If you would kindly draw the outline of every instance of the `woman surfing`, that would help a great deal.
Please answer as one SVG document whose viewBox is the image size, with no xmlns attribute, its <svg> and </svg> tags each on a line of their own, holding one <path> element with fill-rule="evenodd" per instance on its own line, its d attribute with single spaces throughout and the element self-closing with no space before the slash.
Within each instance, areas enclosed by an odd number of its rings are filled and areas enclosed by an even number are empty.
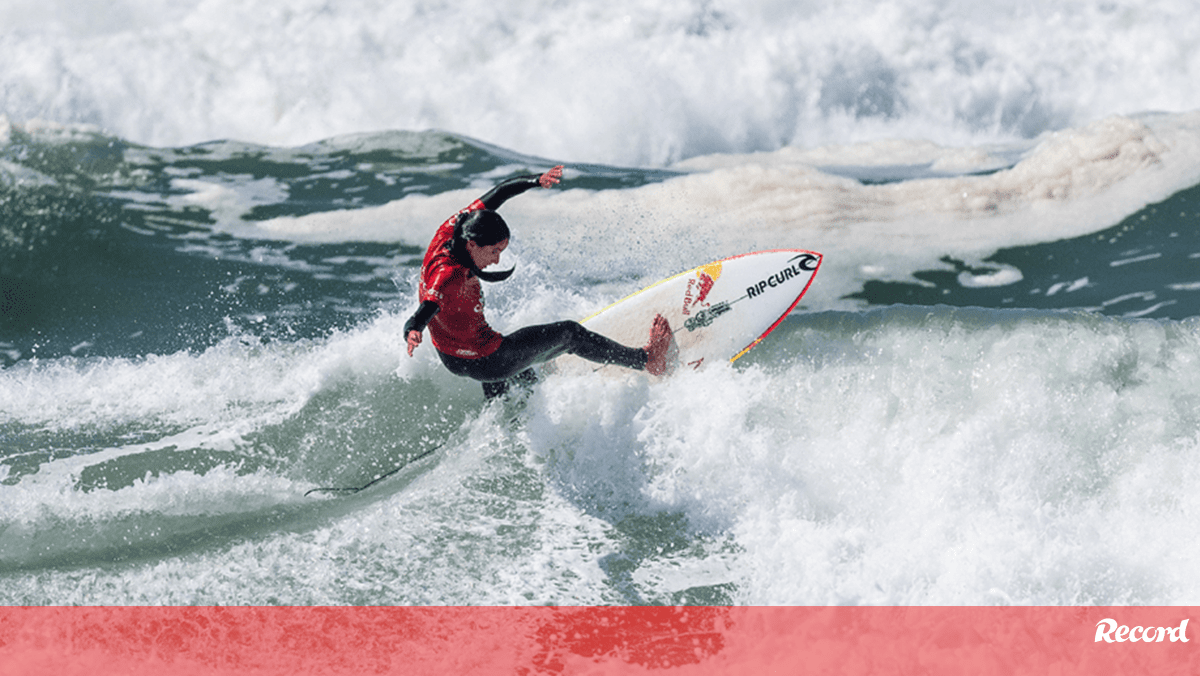
<svg viewBox="0 0 1200 676">
<path fill-rule="evenodd" d="M 422 262 L 419 290 L 420 305 L 403 327 L 410 358 L 421 343 L 426 328 L 443 364 L 453 374 L 481 381 L 485 396 L 490 399 L 506 392 L 510 378 L 528 384 L 537 380 L 531 367 L 568 353 L 599 364 L 612 364 L 663 376 L 673 367 L 678 350 L 666 318 L 656 315 L 650 328 L 648 343 L 643 347 L 628 347 L 586 329 L 578 322 L 568 320 L 526 327 L 504 336 L 493 330 L 485 320 L 481 281 L 496 282 L 509 278 L 514 269 L 488 273 L 484 269 L 498 262 L 510 239 L 510 229 L 496 211 L 505 201 L 534 187 L 550 188 L 561 181 L 562 165 L 539 175 L 520 176 L 504 181 L 447 220 L 436 230 Z"/>
</svg>

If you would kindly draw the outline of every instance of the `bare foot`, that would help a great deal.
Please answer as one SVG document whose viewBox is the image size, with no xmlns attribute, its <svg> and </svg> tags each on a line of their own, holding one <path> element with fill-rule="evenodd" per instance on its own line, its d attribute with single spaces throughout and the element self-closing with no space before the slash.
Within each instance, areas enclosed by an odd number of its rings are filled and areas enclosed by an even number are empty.
<svg viewBox="0 0 1200 676">
<path fill-rule="evenodd" d="M 649 342 L 645 348 L 648 355 L 646 370 L 653 375 L 658 376 L 667 375 L 674 371 L 678 357 L 678 347 L 668 322 L 660 313 L 655 318 L 652 325 Z"/>
</svg>

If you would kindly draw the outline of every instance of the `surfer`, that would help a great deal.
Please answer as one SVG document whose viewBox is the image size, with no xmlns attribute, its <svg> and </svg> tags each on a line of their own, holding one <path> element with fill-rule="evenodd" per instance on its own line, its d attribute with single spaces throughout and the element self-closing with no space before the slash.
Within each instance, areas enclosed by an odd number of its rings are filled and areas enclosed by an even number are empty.
<svg viewBox="0 0 1200 676">
<path fill-rule="evenodd" d="M 444 222 L 435 233 L 422 262 L 419 291 L 420 305 L 403 328 L 409 357 L 420 344 L 426 327 L 443 364 L 451 373 L 480 381 L 487 399 L 506 393 L 509 379 L 528 385 L 537 380 L 531 367 L 567 353 L 601 364 L 613 364 L 662 376 L 672 367 L 677 348 L 668 321 L 660 315 L 654 318 L 646 347 L 628 347 L 584 328 L 578 321 L 564 321 L 522 328 L 505 336 L 491 329 L 483 315 L 482 281 L 495 282 L 506 280 L 515 269 L 489 272 L 484 269 L 496 263 L 509 244 L 510 230 L 496 210 L 509 199 L 535 187 L 550 188 L 561 181 L 562 165 L 539 175 L 520 176 L 504 181 Z"/>
</svg>

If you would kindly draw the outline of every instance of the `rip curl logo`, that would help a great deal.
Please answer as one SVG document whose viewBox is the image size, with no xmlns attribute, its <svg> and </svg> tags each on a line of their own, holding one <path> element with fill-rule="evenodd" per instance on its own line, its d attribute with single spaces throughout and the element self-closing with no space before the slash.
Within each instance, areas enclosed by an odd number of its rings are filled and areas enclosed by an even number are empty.
<svg viewBox="0 0 1200 676">
<path fill-rule="evenodd" d="M 808 253 L 791 258 L 788 262 L 789 266 L 745 289 L 747 297 L 752 299 L 766 291 L 768 287 L 772 288 L 783 285 L 794 278 L 804 276 L 808 272 L 816 271 L 820 258 Z"/>
<path fill-rule="evenodd" d="M 1098 621 L 1094 642 L 1120 643 L 1127 642 L 1141 642 L 1145 643 L 1162 642 L 1167 638 L 1171 642 L 1189 642 L 1186 632 L 1189 620 L 1185 618 L 1178 627 L 1151 627 L 1119 625 L 1117 621 L 1109 618 Z"/>
</svg>

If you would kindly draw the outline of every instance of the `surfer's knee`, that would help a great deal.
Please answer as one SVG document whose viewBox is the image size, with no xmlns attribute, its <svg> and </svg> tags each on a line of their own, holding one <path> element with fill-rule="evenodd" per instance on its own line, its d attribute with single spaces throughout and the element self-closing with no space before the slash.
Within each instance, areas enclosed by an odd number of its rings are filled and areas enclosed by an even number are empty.
<svg viewBox="0 0 1200 676">
<path fill-rule="evenodd" d="M 593 335 L 591 331 L 582 325 L 580 322 L 572 320 L 566 320 L 561 323 L 568 325 L 572 335 L 580 337 L 587 337 Z"/>
<path fill-rule="evenodd" d="M 554 340 L 570 351 L 587 338 L 588 332 L 579 322 L 571 320 L 562 320 L 548 325 L 550 335 L 556 336 Z"/>
</svg>

